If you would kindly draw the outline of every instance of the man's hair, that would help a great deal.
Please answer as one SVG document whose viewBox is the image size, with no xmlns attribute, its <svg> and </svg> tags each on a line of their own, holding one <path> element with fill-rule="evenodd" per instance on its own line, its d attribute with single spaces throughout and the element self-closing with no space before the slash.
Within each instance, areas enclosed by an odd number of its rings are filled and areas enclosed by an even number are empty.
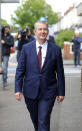
<svg viewBox="0 0 82 131">
<path fill-rule="evenodd" d="M 8 25 L 7 25 L 3 28 L 9 28 L 10 30 L 10 26 Z"/>
<path fill-rule="evenodd" d="M 77 30 L 75 30 L 75 34 L 79 34 L 79 31 Z"/>
<path fill-rule="evenodd" d="M 40 21 L 38 21 L 34 24 L 34 28 L 37 29 L 37 25 L 40 24 L 45 24 L 47 27 L 48 30 L 48 23 L 47 23 L 44 21 L 38 20 Z"/>
</svg>

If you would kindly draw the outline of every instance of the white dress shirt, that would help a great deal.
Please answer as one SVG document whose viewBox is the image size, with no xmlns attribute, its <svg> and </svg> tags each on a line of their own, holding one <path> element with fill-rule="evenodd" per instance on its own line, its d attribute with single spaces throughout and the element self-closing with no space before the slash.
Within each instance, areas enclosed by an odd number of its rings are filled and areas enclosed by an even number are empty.
<svg viewBox="0 0 82 131">
<path fill-rule="evenodd" d="M 37 56 L 39 51 L 39 46 L 43 47 L 42 48 L 41 50 L 42 54 L 42 66 L 43 66 L 46 56 L 47 52 L 48 42 L 47 41 L 42 45 L 41 46 L 37 40 L 36 42 L 36 46 Z"/>
</svg>

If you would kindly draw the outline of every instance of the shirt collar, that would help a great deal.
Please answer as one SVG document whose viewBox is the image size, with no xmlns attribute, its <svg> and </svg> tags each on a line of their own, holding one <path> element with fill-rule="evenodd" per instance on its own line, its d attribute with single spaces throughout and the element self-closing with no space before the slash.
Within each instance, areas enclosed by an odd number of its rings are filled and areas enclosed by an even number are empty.
<svg viewBox="0 0 82 131">
<path fill-rule="evenodd" d="M 45 43 L 44 42 L 41 46 L 37 40 L 36 41 L 36 47 L 37 49 L 40 45 L 43 49 L 43 47 L 48 45 L 48 42 L 46 40 Z"/>
</svg>

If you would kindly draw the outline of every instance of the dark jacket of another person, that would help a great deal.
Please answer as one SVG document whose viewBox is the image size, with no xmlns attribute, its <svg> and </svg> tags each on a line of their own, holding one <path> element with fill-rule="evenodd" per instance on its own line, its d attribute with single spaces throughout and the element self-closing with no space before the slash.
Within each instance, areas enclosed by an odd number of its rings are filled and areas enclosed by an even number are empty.
<svg viewBox="0 0 82 131">
<path fill-rule="evenodd" d="M 10 56 L 10 48 L 14 46 L 14 38 L 13 37 L 10 33 L 5 36 L 5 35 L 2 36 L 2 40 L 6 41 L 4 42 L 6 43 L 2 44 L 2 56 Z"/>
</svg>

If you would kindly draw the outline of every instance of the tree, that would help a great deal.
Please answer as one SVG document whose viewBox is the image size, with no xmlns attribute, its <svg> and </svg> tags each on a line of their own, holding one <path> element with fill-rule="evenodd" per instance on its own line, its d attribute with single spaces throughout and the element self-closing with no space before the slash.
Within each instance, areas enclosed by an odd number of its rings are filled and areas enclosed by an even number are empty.
<svg viewBox="0 0 82 131">
<path fill-rule="evenodd" d="M 49 24 L 55 24 L 58 20 L 58 15 L 52 11 L 52 10 L 51 6 L 46 3 L 45 4 L 45 0 L 23 0 L 22 3 L 23 4 L 16 9 L 18 10 L 15 10 L 15 13 L 16 17 L 12 16 L 12 21 L 14 24 L 18 24 L 21 28 L 26 28 L 24 27 L 29 26 L 31 30 L 32 28 L 33 30 L 33 26 L 36 21 L 40 19 L 40 17 L 45 17 L 45 13 L 47 16 L 48 25 Z"/>
<path fill-rule="evenodd" d="M 1 22 L 2 26 L 8 25 L 7 21 L 3 19 L 1 19 Z"/>
<path fill-rule="evenodd" d="M 71 42 L 72 40 L 73 35 L 74 37 L 74 30 L 64 30 L 60 31 L 56 39 L 55 39 L 57 44 L 62 48 L 64 47 L 64 41 L 68 41 Z"/>
</svg>

